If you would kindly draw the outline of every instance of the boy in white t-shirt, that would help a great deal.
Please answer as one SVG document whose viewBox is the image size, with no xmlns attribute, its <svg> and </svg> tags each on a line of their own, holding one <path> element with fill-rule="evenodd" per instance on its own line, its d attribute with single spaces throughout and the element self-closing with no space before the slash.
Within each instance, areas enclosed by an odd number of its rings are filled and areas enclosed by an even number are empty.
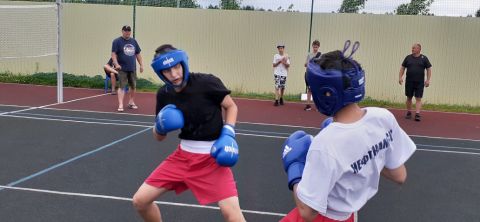
<svg viewBox="0 0 480 222">
<path fill-rule="evenodd" d="M 288 69 L 290 65 L 289 55 L 285 52 L 285 45 L 283 44 L 277 44 L 277 46 L 278 54 L 275 54 L 273 60 L 273 66 L 275 86 L 275 99 L 274 106 L 284 105 L 283 97 L 285 89 L 288 72 Z"/>
<path fill-rule="evenodd" d="M 347 40 L 343 52 L 337 51 L 330 52 L 310 61 L 307 68 L 307 79 L 311 88 L 315 105 L 321 113 L 333 117 L 333 121 L 321 130 L 314 138 L 302 131 L 297 131 L 288 138 L 284 144 L 283 159 L 284 167 L 288 175 L 288 187 L 292 189 L 297 207 L 281 220 L 282 222 L 319 221 L 329 222 L 338 221 L 354 222 L 353 214 L 363 207 L 369 199 L 373 197 L 378 190 L 380 175 L 401 185 L 405 182 L 407 173 L 404 164 L 415 151 L 416 146 L 406 133 L 401 129 L 392 113 L 385 109 L 372 107 L 362 108 L 356 104 L 363 99 L 365 92 L 365 81 L 364 72 L 360 65 L 355 61 L 351 57 L 360 44 L 356 41 L 349 57 L 344 54 L 351 44 Z"/>
</svg>

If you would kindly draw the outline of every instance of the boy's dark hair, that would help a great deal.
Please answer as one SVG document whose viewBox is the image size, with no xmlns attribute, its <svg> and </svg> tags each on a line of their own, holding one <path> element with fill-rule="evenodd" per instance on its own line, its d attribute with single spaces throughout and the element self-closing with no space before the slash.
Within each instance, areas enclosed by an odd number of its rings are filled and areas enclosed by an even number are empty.
<svg viewBox="0 0 480 222">
<path fill-rule="evenodd" d="M 173 46 L 174 45 L 169 44 L 165 44 L 160 46 L 155 50 L 155 53 L 154 58 L 156 58 L 161 55 L 167 53 L 171 51 L 177 50 L 178 49 Z"/>
<path fill-rule="evenodd" d="M 356 61 L 352 59 L 345 58 L 342 52 L 338 50 L 336 50 L 324 54 L 319 58 L 314 60 L 316 64 L 320 65 L 321 68 L 325 70 L 331 69 L 340 70 L 342 71 L 350 69 L 355 68 L 355 66 L 360 69 L 362 69 L 361 68 L 360 64 Z"/>
<path fill-rule="evenodd" d="M 319 40 L 315 40 L 312 42 L 312 46 L 315 45 L 316 45 L 320 46 L 320 44 Z"/>
</svg>

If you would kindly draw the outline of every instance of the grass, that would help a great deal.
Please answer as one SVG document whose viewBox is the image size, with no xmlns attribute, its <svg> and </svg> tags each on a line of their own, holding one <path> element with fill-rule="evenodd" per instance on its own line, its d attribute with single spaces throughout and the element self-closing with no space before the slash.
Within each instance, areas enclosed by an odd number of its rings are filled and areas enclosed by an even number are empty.
<svg viewBox="0 0 480 222">
<path fill-rule="evenodd" d="M 25 84 L 48 85 L 56 85 L 57 78 L 56 73 L 38 73 L 30 75 L 13 74 L 8 72 L 0 73 L 0 82 Z M 65 87 L 93 88 L 97 88 L 101 89 L 104 88 L 104 76 L 97 75 L 92 77 L 83 75 L 76 75 L 64 73 L 63 78 Z M 424 104 L 422 109 L 426 110 L 450 112 L 473 113 L 480 114 L 480 107 L 476 107 L 464 105 L 427 104 Z M 389 108 L 394 108 L 405 109 L 405 103 L 395 103 L 387 101 L 377 100 L 370 98 L 366 98 L 359 104 L 362 106 L 371 106 Z M 156 92 L 161 85 L 153 82 L 149 80 L 141 78 L 137 80 L 137 90 L 144 92 Z M 274 97 L 273 93 L 254 93 L 250 92 L 248 93 L 232 91 L 232 96 L 237 97 L 244 98 L 261 99 L 272 100 Z M 300 102 L 300 94 L 289 94 L 284 96 L 285 100 Z"/>
</svg>

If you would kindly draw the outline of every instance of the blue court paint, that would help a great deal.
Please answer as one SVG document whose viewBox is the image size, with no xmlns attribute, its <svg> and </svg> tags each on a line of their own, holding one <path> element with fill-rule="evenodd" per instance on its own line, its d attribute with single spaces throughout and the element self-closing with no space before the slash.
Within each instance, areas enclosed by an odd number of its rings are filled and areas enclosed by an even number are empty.
<svg viewBox="0 0 480 222">
<path fill-rule="evenodd" d="M 88 152 L 82 154 L 65 161 L 54 165 L 29 176 L 20 179 L 10 183 L 6 185 L 9 186 L 14 186 L 18 184 L 26 181 L 41 175 L 67 164 L 79 159 L 90 155 L 100 151 L 118 143 L 128 139 L 144 132 L 148 130 L 151 130 L 152 127 L 148 127 L 150 128 L 145 129 L 125 137 L 103 146 Z M 4 189 L 6 188 L 0 188 L 0 191 Z"/>
</svg>

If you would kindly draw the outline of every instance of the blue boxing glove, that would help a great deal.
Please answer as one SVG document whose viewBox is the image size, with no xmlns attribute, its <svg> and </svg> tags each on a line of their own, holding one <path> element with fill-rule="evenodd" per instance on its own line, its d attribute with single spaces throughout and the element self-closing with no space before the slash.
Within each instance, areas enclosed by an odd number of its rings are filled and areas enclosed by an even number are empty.
<svg viewBox="0 0 480 222">
<path fill-rule="evenodd" d="M 155 125 L 155 129 L 158 134 L 162 135 L 166 135 L 168 132 L 182 128 L 183 128 L 184 124 L 184 120 L 182 112 L 178 109 L 177 109 L 175 105 L 171 104 L 168 104 L 160 110 L 160 111 L 156 117 Z"/>
<path fill-rule="evenodd" d="M 303 171 L 305 166 L 306 158 L 311 142 L 313 137 L 303 131 L 296 131 L 288 137 L 284 144 L 283 157 L 282 156 L 283 164 L 284 168 L 287 173 L 288 177 L 288 186 L 291 191 L 294 185 L 301 180 Z"/>
<path fill-rule="evenodd" d="M 235 165 L 238 159 L 238 145 L 235 139 L 235 131 L 232 125 L 227 124 L 223 126 L 220 137 L 216 140 L 211 149 L 210 155 L 215 158 L 217 163 L 222 166 L 230 167 Z"/>
</svg>

